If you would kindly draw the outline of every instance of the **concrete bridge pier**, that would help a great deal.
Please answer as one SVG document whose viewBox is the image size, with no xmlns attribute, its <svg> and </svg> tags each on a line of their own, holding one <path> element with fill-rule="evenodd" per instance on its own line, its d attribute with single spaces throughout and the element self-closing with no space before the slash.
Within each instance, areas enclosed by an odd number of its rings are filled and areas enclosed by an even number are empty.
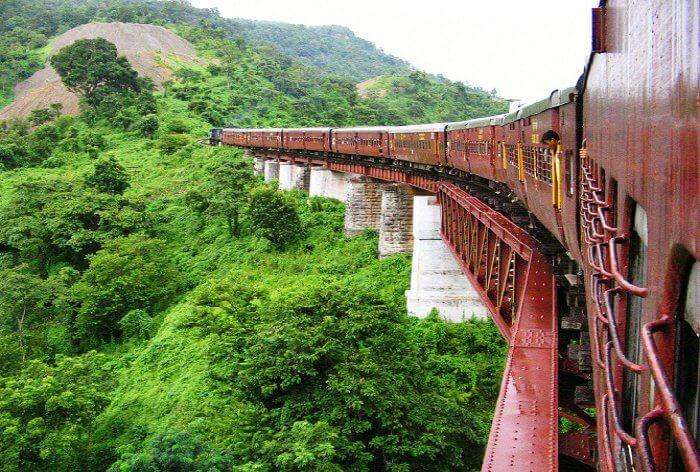
<svg viewBox="0 0 700 472">
<path fill-rule="evenodd" d="M 346 174 L 339 172 L 335 172 L 320 166 L 315 166 L 310 168 L 309 177 L 309 196 L 321 196 L 336 199 L 342 202 L 346 202 L 348 184 Z"/>
<path fill-rule="evenodd" d="M 255 176 L 259 176 L 264 175 L 265 161 L 266 161 L 264 157 L 259 156 L 255 156 L 253 162 L 253 168 L 254 174 Z"/>
<path fill-rule="evenodd" d="M 292 189 L 292 176 L 293 164 L 289 162 L 279 162 L 279 188 L 282 190 L 288 190 Z"/>
<path fill-rule="evenodd" d="M 264 167 L 264 181 L 268 182 L 279 179 L 280 164 L 278 160 L 269 159 L 265 160 Z"/>
<path fill-rule="evenodd" d="M 379 257 L 382 258 L 393 254 L 410 252 L 413 245 L 413 207 L 414 191 L 410 186 L 392 183 L 382 185 L 381 192 L 381 207 L 379 227 L 379 243 L 378 247 Z"/>
<path fill-rule="evenodd" d="M 488 313 L 479 296 L 465 275 L 440 234 L 441 220 L 441 211 L 435 196 L 415 196 L 413 200 L 413 251 L 411 281 L 410 289 L 406 293 L 408 314 L 422 318 L 427 316 L 433 308 L 437 309 L 441 317 L 458 323 L 471 317 L 486 318 Z"/>
<path fill-rule="evenodd" d="M 368 229 L 378 230 L 380 225 L 381 205 L 382 200 L 379 181 L 359 174 L 348 174 L 347 188 L 346 209 L 344 224 L 344 231 L 346 236 L 355 236 Z"/>
<path fill-rule="evenodd" d="M 310 186 L 310 168 L 308 164 L 295 164 L 292 166 L 291 181 L 291 188 L 303 190 L 309 190 Z"/>
</svg>

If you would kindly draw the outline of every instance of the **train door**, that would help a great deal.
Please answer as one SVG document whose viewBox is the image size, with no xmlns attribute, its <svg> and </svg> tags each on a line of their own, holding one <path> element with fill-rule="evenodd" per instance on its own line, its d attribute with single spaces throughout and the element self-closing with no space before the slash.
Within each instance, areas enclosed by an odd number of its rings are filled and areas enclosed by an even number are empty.
<svg viewBox="0 0 700 472">
<path fill-rule="evenodd" d="M 700 449 L 700 392 L 699 388 L 700 366 L 700 275 L 700 264 L 695 261 L 689 272 L 676 315 L 677 337 L 676 351 L 677 355 L 675 370 L 675 391 L 689 428 L 695 439 L 697 445 Z M 685 467 L 677 449 L 672 453 L 670 472 L 686 472 Z"/>
<path fill-rule="evenodd" d="M 641 287 L 646 286 L 646 274 L 648 247 L 647 214 L 640 205 L 635 205 L 632 229 L 629 244 L 629 267 L 628 280 L 633 284 Z M 643 319 L 643 298 L 634 296 L 628 297 L 625 332 L 625 350 L 629 360 L 639 365 L 642 361 L 642 353 L 640 336 Z M 637 417 L 637 410 L 640 391 L 640 380 L 641 376 L 629 370 L 625 370 L 623 384 L 622 418 L 626 431 L 634 431 L 634 424 Z M 624 459 L 630 471 L 633 463 L 632 452 L 627 449 Z"/>
</svg>

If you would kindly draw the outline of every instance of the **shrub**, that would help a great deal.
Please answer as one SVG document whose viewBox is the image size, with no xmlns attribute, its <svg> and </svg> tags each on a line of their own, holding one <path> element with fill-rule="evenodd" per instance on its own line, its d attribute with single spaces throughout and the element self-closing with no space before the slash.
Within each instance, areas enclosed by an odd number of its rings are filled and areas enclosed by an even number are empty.
<svg viewBox="0 0 700 472">
<path fill-rule="evenodd" d="M 280 249 L 301 238 L 304 233 L 295 202 L 287 195 L 268 186 L 262 186 L 257 188 L 252 192 L 248 208 L 248 216 L 254 231 L 257 235 L 267 239 Z"/>
<path fill-rule="evenodd" d="M 154 325 L 153 319 L 148 312 L 142 309 L 135 309 L 130 311 L 123 317 L 121 319 L 118 324 L 124 336 L 146 339 L 151 335 Z"/>
<path fill-rule="evenodd" d="M 157 115 L 153 114 L 148 114 L 140 119 L 134 126 L 134 129 L 138 131 L 141 135 L 145 137 L 152 138 L 159 129 L 159 123 Z"/>
<path fill-rule="evenodd" d="M 189 144 L 190 140 L 189 137 L 183 134 L 168 134 L 161 136 L 156 146 L 161 150 L 161 152 L 168 155 L 173 154 L 180 149 Z"/>
<path fill-rule="evenodd" d="M 90 258 L 90 265 L 72 289 L 72 298 L 78 306 L 75 334 L 79 340 L 90 342 L 94 339 L 109 339 L 121 334 L 120 320 L 133 310 L 143 310 L 148 313 L 154 312 L 169 302 L 180 286 L 180 275 L 173 265 L 163 240 L 153 239 L 138 234 L 113 240 Z M 138 314 L 133 313 L 127 320 L 137 318 Z"/>
<path fill-rule="evenodd" d="M 166 122 L 164 129 L 169 133 L 177 133 L 179 134 L 188 132 L 190 128 L 184 119 L 180 118 L 172 118 Z"/>
<path fill-rule="evenodd" d="M 86 178 L 86 185 L 93 188 L 103 193 L 118 194 L 122 194 L 129 186 L 128 178 L 124 169 L 116 160 L 114 157 L 111 156 L 96 163 L 94 169 L 93 173 Z"/>
</svg>

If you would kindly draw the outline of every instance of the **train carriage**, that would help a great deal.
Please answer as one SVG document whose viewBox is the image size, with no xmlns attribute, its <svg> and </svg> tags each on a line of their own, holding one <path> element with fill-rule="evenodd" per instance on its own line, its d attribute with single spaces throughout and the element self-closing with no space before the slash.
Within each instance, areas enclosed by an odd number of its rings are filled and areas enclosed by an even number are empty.
<svg viewBox="0 0 700 472">
<path fill-rule="evenodd" d="M 260 129 L 261 139 L 261 146 L 265 148 L 274 149 L 278 149 L 282 147 L 282 129 L 276 128 L 272 128 L 268 129 Z"/>
<path fill-rule="evenodd" d="M 327 152 L 331 152 L 331 128 L 303 128 L 304 140 L 304 149 L 310 151 Z"/>
<path fill-rule="evenodd" d="M 353 154 L 371 157 L 384 157 L 388 156 L 388 140 L 387 127 L 357 127 L 355 128 L 347 128 L 333 129 L 331 133 L 332 137 L 332 151 L 341 154 Z"/>
<path fill-rule="evenodd" d="M 436 124 L 415 125 L 392 127 L 388 128 L 389 154 L 390 158 L 409 162 L 427 167 L 442 167 L 446 165 L 446 123 L 434 123 Z"/>
<path fill-rule="evenodd" d="M 305 140 L 304 133 L 304 129 L 300 128 L 295 129 L 284 129 L 283 134 L 283 148 L 289 150 L 304 150 Z"/>
<path fill-rule="evenodd" d="M 488 180 L 497 180 L 495 171 L 497 146 L 495 129 L 500 124 L 502 116 L 494 116 L 447 124 L 447 161 L 450 166 L 463 171 L 475 174 Z"/>
<path fill-rule="evenodd" d="M 574 88 L 554 91 L 545 99 L 527 105 L 519 111 L 518 116 L 520 138 L 519 143 L 519 173 L 521 182 L 523 182 L 529 209 L 562 244 L 567 245 L 561 211 L 566 203 L 570 216 L 575 217 L 576 208 L 574 203 L 573 192 L 567 191 L 565 179 L 565 158 L 574 159 L 576 150 L 575 110 L 574 98 L 577 92 Z M 559 145 L 554 149 L 550 149 L 542 141 L 543 134 L 548 133 L 556 135 Z M 561 121 L 562 117 L 573 121 L 562 128 Z M 569 112 L 561 116 L 560 109 L 569 106 Z M 565 140 L 562 131 L 567 131 Z"/>
<path fill-rule="evenodd" d="M 237 146 L 244 146 L 248 145 L 248 135 L 250 130 L 235 128 L 224 128 L 217 132 L 217 135 L 220 136 L 220 140 L 223 144 Z"/>
</svg>

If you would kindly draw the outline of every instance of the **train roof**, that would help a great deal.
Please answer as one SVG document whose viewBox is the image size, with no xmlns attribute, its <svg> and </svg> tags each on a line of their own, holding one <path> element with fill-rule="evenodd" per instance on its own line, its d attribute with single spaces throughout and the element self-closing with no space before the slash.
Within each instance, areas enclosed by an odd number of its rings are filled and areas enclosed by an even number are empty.
<svg viewBox="0 0 700 472">
<path fill-rule="evenodd" d="M 464 121 L 448 123 L 446 128 L 449 132 L 451 130 L 468 129 L 502 124 L 502 120 L 505 115 L 497 115 L 478 118 L 473 119 Z"/>
<path fill-rule="evenodd" d="M 359 127 L 337 128 L 333 128 L 332 131 L 335 132 L 373 132 L 386 131 L 390 128 L 386 126 L 369 126 L 365 127 Z"/>
<path fill-rule="evenodd" d="M 390 133 L 409 133 L 432 132 L 443 132 L 448 124 L 449 123 L 433 123 L 429 124 L 410 125 L 400 126 L 395 126 L 387 127 L 387 131 Z"/>
<path fill-rule="evenodd" d="M 251 128 L 249 129 L 242 129 L 242 131 L 253 132 L 279 132 L 283 130 L 280 128 Z"/>
<path fill-rule="evenodd" d="M 286 128 L 282 129 L 282 131 L 287 132 L 328 132 L 332 129 L 329 127 L 310 127 L 306 128 Z"/>
<path fill-rule="evenodd" d="M 577 91 L 575 87 L 569 87 L 564 89 L 556 89 L 550 93 L 549 97 L 528 104 L 513 112 L 506 114 L 503 119 L 503 124 L 508 124 L 521 119 L 541 113 L 545 110 L 558 107 L 573 101 Z"/>
</svg>

